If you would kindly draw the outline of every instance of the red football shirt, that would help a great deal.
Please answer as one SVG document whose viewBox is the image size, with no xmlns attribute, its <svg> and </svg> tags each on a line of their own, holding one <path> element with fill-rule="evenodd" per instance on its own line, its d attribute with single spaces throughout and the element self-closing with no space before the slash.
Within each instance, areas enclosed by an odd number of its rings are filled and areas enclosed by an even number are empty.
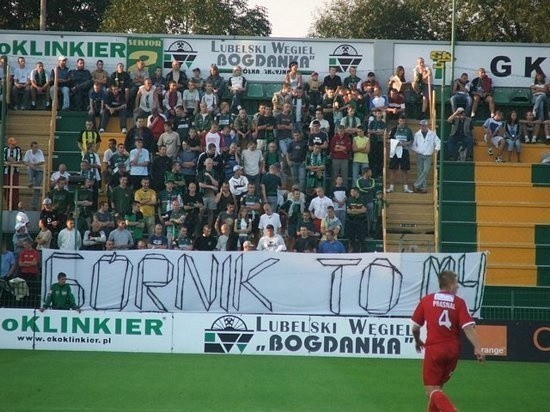
<svg viewBox="0 0 550 412">
<path fill-rule="evenodd" d="M 426 322 L 427 332 L 426 346 L 444 343 L 449 343 L 460 344 L 460 331 L 464 327 L 475 323 L 468 311 L 465 301 L 459 297 L 450 293 L 441 291 L 436 293 L 425 296 L 418 305 L 412 317 L 412 321 L 419 326 L 423 326 Z"/>
<path fill-rule="evenodd" d="M 19 263 L 25 263 L 35 261 L 33 260 L 39 261 L 39 252 L 34 249 L 23 249 L 19 255 Z M 21 266 L 20 268 L 20 272 L 23 277 L 25 276 L 38 275 L 38 263 L 34 266 L 25 267 Z"/>
</svg>

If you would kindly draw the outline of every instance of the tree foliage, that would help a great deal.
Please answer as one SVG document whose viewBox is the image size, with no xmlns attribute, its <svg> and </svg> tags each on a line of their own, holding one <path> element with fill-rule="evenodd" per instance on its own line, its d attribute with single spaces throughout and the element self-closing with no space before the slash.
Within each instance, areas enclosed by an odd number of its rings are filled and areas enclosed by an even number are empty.
<svg viewBox="0 0 550 412">
<path fill-rule="evenodd" d="M 47 0 L 46 15 L 46 30 L 54 31 L 94 32 L 98 30 L 104 10 L 109 4 L 111 0 L 74 0 L 70 1 L 64 0 Z M 0 14 L 0 28 L 4 29 L 19 30 L 38 30 L 40 21 L 40 0 L 8 0 L 4 10 L 10 10 Z"/>
<path fill-rule="evenodd" d="M 265 7 L 257 6 L 249 8 L 247 0 L 72 0 L 47 0 L 47 31 L 97 32 L 150 33 L 228 35 L 257 36 L 268 36 L 271 32 L 271 27 Z M 0 29 L 21 30 L 39 30 L 40 0 L 7 0 L 6 8 L 9 12 L 0 14 Z"/>
<path fill-rule="evenodd" d="M 314 37 L 424 40 L 449 40 L 451 35 L 452 2 L 448 0 L 332 0 L 317 12 L 317 17 L 310 35 Z M 546 43 L 550 41 L 550 30 L 545 26 L 550 20 L 550 9 L 546 0 L 516 0 L 512 1 L 492 0 L 456 0 L 456 39 L 464 41 L 522 42 Z"/>
<path fill-rule="evenodd" d="M 271 33 L 271 27 L 267 15 L 267 10 L 259 5 L 249 9 L 246 0 L 158 0 L 154 1 L 134 0 L 112 0 L 110 5 L 106 11 L 101 27 L 101 31 L 115 32 L 148 33 L 230 35 L 267 36 Z"/>
</svg>

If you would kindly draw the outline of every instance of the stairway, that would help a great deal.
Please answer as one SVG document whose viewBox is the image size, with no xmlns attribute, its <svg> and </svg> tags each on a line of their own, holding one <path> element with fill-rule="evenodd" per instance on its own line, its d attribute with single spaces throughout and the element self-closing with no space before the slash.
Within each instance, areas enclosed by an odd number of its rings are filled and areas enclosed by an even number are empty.
<svg viewBox="0 0 550 412">
<path fill-rule="evenodd" d="M 7 137 L 14 137 L 22 151 L 22 158 L 30 146 L 31 142 L 36 141 L 44 154 L 46 162 L 52 157 L 48 150 L 48 145 L 50 134 L 51 111 L 17 111 L 9 110 L 6 119 Z M 19 167 L 20 175 L 19 185 L 22 187 L 19 190 L 19 198 L 27 208 L 30 206 L 32 197 L 32 189 L 28 188 L 27 168 L 23 166 Z"/>
<path fill-rule="evenodd" d="M 386 193 L 386 252 L 435 252 L 435 231 L 437 227 L 434 216 L 433 185 L 433 166 L 428 181 L 428 193 L 424 194 L 414 193 L 403 193 L 401 183 L 395 184 L 395 191 L 391 193 Z M 412 188 L 417 175 L 416 162 L 416 154 L 410 150 L 410 157 L 411 169 L 408 173 L 409 188 Z M 408 124 L 414 133 L 419 125 Z M 399 173 L 395 183 L 401 181 Z"/>
</svg>

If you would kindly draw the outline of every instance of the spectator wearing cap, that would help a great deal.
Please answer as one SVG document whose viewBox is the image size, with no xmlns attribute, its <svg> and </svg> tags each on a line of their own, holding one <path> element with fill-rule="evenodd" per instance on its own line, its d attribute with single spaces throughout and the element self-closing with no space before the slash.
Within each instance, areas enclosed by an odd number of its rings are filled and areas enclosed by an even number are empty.
<svg viewBox="0 0 550 412">
<path fill-rule="evenodd" d="M 58 232 L 61 228 L 61 221 L 59 216 L 57 212 L 53 210 L 52 205 L 52 200 L 49 198 L 45 198 L 42 203 L 42 209 L 40 213 L 40 220 L 45 220 L 47 228 L 51 231 L 52 235 L 56 236 Z"/>
<path fill-rule="evenodd" d="M 24 241 L 29 240 L 32 244 L 32 239 L 27 230 L 26 224 L 22 222 L 15 223 L 14 231 L 15 231 L 12 237 L 12 242 L 14 250 L 15 259 L 18 260 L 19 254 L 24 247 Z"/>
<path fill-rule="evenodd" d="M 41 218 L 38 223 L 39 231 L 35 238 L 36 248 L 39 251 L 46 249 L 50 249 L 50 245 L 53 237 L 53 232 L 49 229 L 47 220 Z"/>
<path fill-rule="evenodd" d="M 58 62 L 56 67 L 51 71 L 50 78 L 50 94 L 53 106 L 54 99 L 57 95 L 59 91 L 61 92 L 63 99 L 61 110 L 70 110 L 70 85 L 71 87 L 70 71 L 67 65 L 67 57 L 60 55 L 58 58 Z M 57 76 L 57 86 L 55 86 L 55 80 Z"/>
<path fill-rule="evenodd" d="M 17 140 L 11 136 L 7 140 L 7 146 L 3 148 L 4 164 L 4 168 L 3 181 L 5 189 L 4 190 L 4 204 L 7 206 L 6 209 L 12 210 L 17 207 L 19 200 L 19 188 L 13 188 L 19 186 L 19 170 L 17 166 L 22 163 L 22 150 L 17 144 Z M 7 186 L 11 186 L 12 188 L 7 187 Z"/>
<path fill-rule="evenodd" d="M 460 158 L 458 150 L 459 145 L 462 145 L 465 149 L 465 157 L 463 160 L 473 160 L 473 137 L 472 133 L 473 129 L 472 119 L 470 117 L 466 117 L 465 108 L 459 107 L 448 117 L 447 122 L 451 124 L 451 131 L 447 143 L 448 160 L 457 160 Z"/>
<path fill-rule="evenodd" d="M 371 71 L 372 72 L 368 72 L 367 77 L 361 84 L 361 89 L 364 95 L 366 95 L 369 99 L 373 96 L 374 88 L 376 87 L 380 87 L 380 83 L 376 80 L 375 73 Z"/>
<path fill-rule="evenodd" d="M 436 133 L 428 128 L 428 120 L 422 120 L 419 122 L 420 130 L 415 133 L 411 149 L 417 153 L 417 170 L 418 176 L 413 186 L 414 193 L 427 193 L 427 179 L 429 175 L 432 162 L 433 153 L 440 150 L 441 142 Z"/>
<path fill-rule="evenodd" d="M 315 70 L 311 75 L 304 88 L 306 92 L 310 99 L 310 103 L 313 108 L 315 108 L 320 105 L 322 100 L 322 96 L 321 92 L 322 84 L 318 79 L 319 73 Z"/>
<path fill-rule="evenodd" d="M 284 240 L 280 235 L 275 233 L 275 229 L 272 224 L 268 224 L 265 228 L 265 234 L 259 239 L 257 249 L 258 251 L 262 251 L 281 252 L 287 250 Z"/>
</svg>

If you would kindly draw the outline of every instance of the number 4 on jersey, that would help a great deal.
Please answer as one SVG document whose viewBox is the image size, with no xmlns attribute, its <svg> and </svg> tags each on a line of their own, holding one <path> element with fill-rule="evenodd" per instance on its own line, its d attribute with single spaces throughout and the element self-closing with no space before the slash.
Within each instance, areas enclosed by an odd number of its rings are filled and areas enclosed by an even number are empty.
<svg viewBox="0 0 550 412">
<path fill-rule="evenodd" d="M 450 330 L 452 326 L 452 324 L 449 316 L 449 312 L 446 308 L 445 310 L 443 310 L 439 318 L 438 322 L 440 326 L 443 326 Z"/>
</svg>

